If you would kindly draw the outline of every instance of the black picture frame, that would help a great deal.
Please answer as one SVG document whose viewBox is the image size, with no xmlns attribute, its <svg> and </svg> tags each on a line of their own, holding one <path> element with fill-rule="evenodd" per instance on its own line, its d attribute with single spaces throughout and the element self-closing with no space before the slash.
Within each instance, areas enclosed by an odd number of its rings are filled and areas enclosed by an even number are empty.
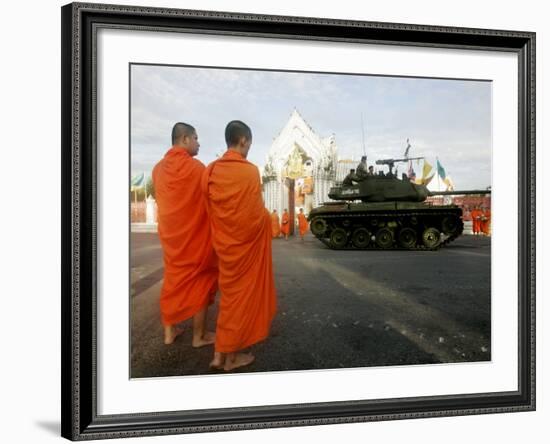
<svg viewBox="0 0 550 444">
<path fill-rule="evenodd" d="M 79 440 L 293 426 L 524 411 L 535 410 L 535 33 L 312 18 L 276 16 L 79 3 L 62 6 L 62 79 L 62 277 L 62 436 L 71 440 Z M 96 347 L 96 298 L 97 280 L 96 269 L 97 245 L 96 240 L 97 180 L 95 50 L 96 32 L 100 27 L 201 33 L 315 40 L 511 52 L 517 55 L 519 68 L 518 211 L 518 283 L 518 364 L 518 391 L 372 400 L 163 412 L 101 416 L 97 414 Z"/>
</svg>

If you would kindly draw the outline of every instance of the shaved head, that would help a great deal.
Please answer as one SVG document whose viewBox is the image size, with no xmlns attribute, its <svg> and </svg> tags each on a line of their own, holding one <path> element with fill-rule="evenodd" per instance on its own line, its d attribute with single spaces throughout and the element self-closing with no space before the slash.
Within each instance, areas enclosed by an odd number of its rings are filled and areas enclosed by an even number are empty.
<svg viewBox="0 0 550 444">
<path fill-rule="evenodd" d="M 172 145 L 175 145 L 178 140 L 183 136 L 190 137 L 197 132 L 194 127 L 188 124 L 182 122 L 178 122 L 173 126 L 172 133 Z"/>
<path fill-rule="evenodd" d="M 247 142 L 252 140 L 252 135 L 250 127 L 243 122 L 238 120 L 235 120 L 228 123 L 225 130 L 225 137 L 226 143 L 228 147 L 238 145 L 242 138 L 244 137 Z"/>
</svg>

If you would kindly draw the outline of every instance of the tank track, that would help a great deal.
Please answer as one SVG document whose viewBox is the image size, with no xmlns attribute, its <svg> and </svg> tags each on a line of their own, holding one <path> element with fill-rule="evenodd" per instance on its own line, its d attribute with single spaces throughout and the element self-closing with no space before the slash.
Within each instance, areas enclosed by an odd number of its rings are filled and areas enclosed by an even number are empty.
<svg viewBox="0 0 550 444">
<path fill-rule="evenodd" d="M 423 211 L 409 211 L 403 210 L 398 213 L 394 212 L 364 212 L 332 214 L 328 213 L 315 215 L 310 222 L 318 218 L 324 219 L 327 223 L 327 231 L 321 236 L 313 234 L 324 244 L 334 250 L 400 250 L 423 251 L 435 251 L 452 242 L 462 234 L 463 230 L 462 212 L 453 209 L 437 210 L 430 209 Z M 417 234 L 417 240 L 415 245 L 411 247 L 404 247 L 399 244 L 395 235 L 398 230 L 394 228 L 407 227 L 413 228 L 409 224 L 403 225 L 405 219 L 417 218 L 418 222 L 417 227 L 424 229 L 434 225 L 427 225 L 426 221 L 433 219 L 441 221 L 448 216 L 458 217 L 459 221 L 458 227 L 453 234 L 449 235 L 444 234 L 439 227 L 434 227 L 440 231 L 440 242 L 434 247 L 429 247 L 423 244 L 420 231 L 414 228 Z M 359 248 L 352 243 L 352 231 L 358 228 L 384 228 L 389 222 L 396 225 L 392 230 L 394 234 L 392 246 L 386 248 L 380 247 L 372 238 L 367 247 Z M 330 233 L 337 228 L 344 228 L 347 232 L 347 243 L 343 246 L 335 246 L 330 239 Z M 379 221 L 378 225 L 368 224 L 374 220 Z M 346 222 L 351 225 L 346 227 Z"/>
</svg>

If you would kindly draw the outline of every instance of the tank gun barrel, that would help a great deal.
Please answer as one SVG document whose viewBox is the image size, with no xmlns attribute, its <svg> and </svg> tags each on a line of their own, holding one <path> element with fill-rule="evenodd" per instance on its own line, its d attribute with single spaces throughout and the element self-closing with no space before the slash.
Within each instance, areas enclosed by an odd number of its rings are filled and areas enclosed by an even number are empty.
<svg viewBox="0 0 550 444">
<path fill-rule="evenodd" d="M 451 191 L 429 191 L 429 196 L 436 196 L 457 195 L 472 195 L 487 194 L 491 194 L 491 190 L 461 190 L 453 191 L 455 190 Z"/>
<path fill-rule="evenodd" d="M 401 162 L 407 162 L 411 160 L 417 160 L 424 159 L 424 157 L 407 157 L 409 158 L 393 159 L 384 159 L 376 160 L 375 164 L 380 165 L 393 165 L 394 163 Z"/>
<path fill-rule="evenodd" d="M 411 160 L 415 160 L 424 159 L 424 157 L 407 157 L 409 158 L 393 159 L 383 159 L 377 160 L 374 162 L 378 165 L 388 165 L 390 174 L 394 173 L 392 172 L 395 163 L 400 162 L 407 162 Z"/>
</svg>

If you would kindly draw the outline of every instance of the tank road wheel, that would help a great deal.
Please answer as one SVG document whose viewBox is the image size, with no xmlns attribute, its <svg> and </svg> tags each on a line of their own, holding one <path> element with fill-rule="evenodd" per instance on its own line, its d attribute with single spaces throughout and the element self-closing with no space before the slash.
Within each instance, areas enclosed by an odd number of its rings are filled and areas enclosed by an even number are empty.
<svg viewBox="0 0 550 444">
<path fill-rule="evenodd" d="M 357 228 L 353 233 L 352 238 L 352 242 L 355 247 L 359 249 L 363 249 L 367 247 L 370 243 L 371 239 L 371 233 L 365 228 Z"/>
<path fill-rule="evenodd" d="M 430 227 L 425 229 L 422 235 L 422 239 L 425 246 L 430 249 L 434 249 L 438 247 L 440 243 L 441 237 L 438 229 Z"/>
<path fill-rule="evenodd" d="M 332 231 L 330 235 L 330 239 L 331 245 L 337 248 L 342 248 L 346 246 L 348 240 L 348 236 L 346 231 L 342 228 L 337 228 Z"/>
<path fill-rule="evenodd" d="M 376 233 L 375 240 L 376 244 L 381 248 L 384 249 L 388 249 L 392 247 L 394 239 L 393 234 L 393 232 L 388 228 L 382 228 Z"/>
<path fill-rule="evenodd" d="M 442 232 L 449 236 L 452 236 L 457 234 L 460 229 L 461 223 L 460 219 L 457 216 L 451 215 L 445 217 L 442 221 Z"/>
<path fill-rule="evenodd" d="M 401 229 L 398 235 L 398 243 L 402 248 L 411 249 L 415 247 L 417 240 L 417 235 L 416 231 L 408 227 L 404 227 L 406 228 Z"/>
<path fill-rule="evenodd" d="M 311 231 L 315 236 L 320 237 L 321 237 L 326 233 L 327 229 L 327 222 L 323 219 L 319 217 L 316 217 L 311 221 L 310 226 Z"/>
</svg>

